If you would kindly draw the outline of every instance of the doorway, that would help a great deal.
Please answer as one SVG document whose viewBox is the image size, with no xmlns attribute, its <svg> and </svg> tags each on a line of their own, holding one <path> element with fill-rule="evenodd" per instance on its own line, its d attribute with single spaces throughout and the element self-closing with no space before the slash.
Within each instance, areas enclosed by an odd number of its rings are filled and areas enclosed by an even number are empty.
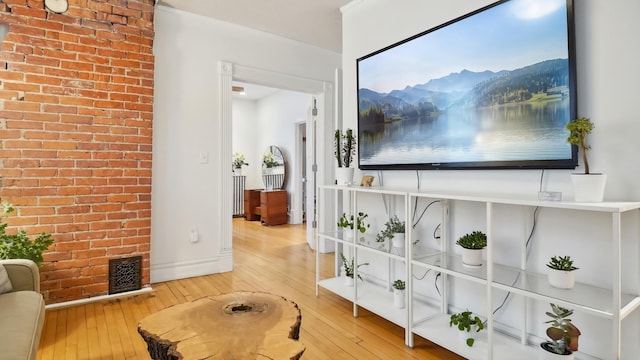
<svg viewBox="0 0 640 360">
<path fill-rule="evenodd" d="M 252 68 L 226 62 L 219 62 L 219 68 L 222 133 L 228 139 L 232 139 L 232 85 L 234 81 L 250 83 L 306 93 L 314 97 L 314 116 L 305 119 L 306 127 L 307 158 L 306 169 L 307 178 L 305 202 L 307 206 L 306 215 L 307 241 L 310 246 L 314 248 L 313 227 L 316 222 L 310 218 L 311 214 L 317 215 L 307 209 L 315 203 L 315 181 L 322 183 L 327 183 L 332 173 L 325 171 L 325 164 L 331 164 L 332 159 L 325 149 L 324 144 L 331 139 L 333 124 L 331 117 L 334 112 L 334 91 L 333 84 L 323 81 L 301 78 L 292 75 L 276 73 L 265 70 Z M 232 245 L 232 208 L 232 185 L 230 177 L 222 180 L 221 197 L 228 199 L 228 219 L 223 230 L 225 237 L 221 251 L 231 251 Z M 223 143 L 222 156 L 230 159 L 232 155 L 232 145 L 230 141 Z M 318 154 L 313 162 L 308 161 L 310 154 Z M 312 168 L 316 169 L 315 176 L 310 176 Z M 228 243 L 228 248 L 224 246 Z"/>
</svg>

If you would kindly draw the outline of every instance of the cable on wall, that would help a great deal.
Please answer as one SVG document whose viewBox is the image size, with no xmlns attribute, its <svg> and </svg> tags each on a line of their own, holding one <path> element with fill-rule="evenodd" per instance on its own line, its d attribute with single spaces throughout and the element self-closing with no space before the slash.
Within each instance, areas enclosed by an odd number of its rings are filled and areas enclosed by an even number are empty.
<svg viewBox="0 0 640 360">
<path fill-rule="evenodd" d="M 529 252 L 529 245 L 535 230 L 537 221 L 537 217 L 540 207 L 535 207 L 533 215 L 533 222 L 531 230 L 525 245 L 526 249 L 526 257 L 528 260 Z M 493 311 L 493 316 L 501 309 L 502 309 L 511 295 L 511 292 L 508 292 L 500 305 Z M 520 271 L 511 285 L 512 288 L 518 281 L 520 277 Z M 544 168 L 543 171 L 544 174 Z"/>
</svg>

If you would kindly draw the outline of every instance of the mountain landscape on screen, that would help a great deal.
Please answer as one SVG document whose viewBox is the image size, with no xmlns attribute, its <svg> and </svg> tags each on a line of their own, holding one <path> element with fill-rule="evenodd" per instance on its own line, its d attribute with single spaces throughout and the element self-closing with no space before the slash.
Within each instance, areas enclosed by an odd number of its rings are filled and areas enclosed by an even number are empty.
<svg viewBox="0 0 640 360">
<path fill-rule="evenodd" d="M 497 72 L 488 71 L 476 72 L 465 70 L 436 79 L 432 79 L 425 83 L 412 86 L 407 85 L 403 90 L 394 90 L 388 93 L 380 93 L 364 88 L 359 89 L 359 104 L 361 125 L 376 127 L 386 122 L 424 115 L 428 113 L 443 112 L 453 108 L 463 108 L 484 107 L 529 101 L 540 101 L 556 96 L 566 96 L 569 90 L 568 67 L 568 59 L 557 59 L 545 61 L 526 67 L 510 71 L 505 70 Z"/>
</svg>

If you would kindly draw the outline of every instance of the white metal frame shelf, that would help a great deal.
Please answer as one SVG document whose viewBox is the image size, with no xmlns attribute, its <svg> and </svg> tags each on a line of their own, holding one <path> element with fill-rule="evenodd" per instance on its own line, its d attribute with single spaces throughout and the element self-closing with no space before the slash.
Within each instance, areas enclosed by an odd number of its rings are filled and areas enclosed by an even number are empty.
<svg viewBox="0 0 640 360">
<path fill-rule="evenodd" d="M 374 252 L 405 264 L 407 284 L 407 308 L 399 310 L 391 306 L 392 300 L 388 287 L 367 282 L 357 282 L 351 290 L 339 284 L 341 277 L 320 280 L 318 252 L 316 259 L 316 295 L 320 286 L 354 303 L 354 316 L 357 316 L 357 306 L 361 306 L 405 328 L 405 344 L 413 346 L 413 334 L 424 337 L 465 357 L 473 359 L 494 359 L 535 358 L 541 350 L 527 344 L 528 333 L 523 328 L 518 339 L 494 331 L 492 310 L 494 306 L 493 290 L 508 291 L 528 299 L 550 302 L 592 315 L 611 320 L 613 348 L 606 358 L 619 359 L 621 351 L 621 321 L 640 307 L 640 294 L 623 293 L 621 285 L 622 267 L 621 241 L 622 237 L 622 213 L 640 210 L 640 202 L 619 202 L 579 203 L 567 201 L 541 201 L 533 196 L 466 192 L 422 191 L 368 187 L 327 185 L 319 187 L 319 191 L 335 191 L 336 202 L 339 192 L 348 197 L 352 211 L 357 209 L 357 193 L 369 193 L 398 196 L 404 200 L 405 216 L 411 213 L 410 204 L 420 198 L 428 198 L 442 201 L 442 240 L 440 249 L 431 249 L 411 246 L 412 228 L 407 225 L 405 255 L 391 254 L 388 249 L 376 249 L 375 236 L 358 234 L 354 229 L 355 239 L 348 239 L 341 233 L 318 232 L 315 244 L 322 239 L 354 247 L 354 256 L 357 264 L 358 251 Z M 578 282 L 572 290 L 562 290 L 550 287 L 544 275 L 527 271 L 526 263 L 526 241 L 521 241 L 520 267 L 505 266 L 495 261 L 492 241 L 488 242 L 485 264 L 480 268 L 470 268 L 462 265 L 461 257 L 448 250 L 448 207 L 450 201 L 465 201 L 485 204 L 487 238 L 493 238 L 494 205 L 509 205 L 607 213 L 611 216 L 612 273 L 611 288 L 602 288 Z M 452 277 L 474 282 L 485 286 L 487 331 L 476 343 L 473 348 L 469 348 L 458 339 L 458 331 L 449 327 L 448 301 L 445 289 L 439 310 L 419 299 L 413 291 L 413 276 L 414 268 L 432 269 L 443 274 L 443 288 L 447 288 L 447 278 Z M 526 308 L 528 301 L 524 301 L 523 315 L 527 313 Z M 336 277 L 338 273 L 338 261 L 336 257 Z"/>
</svg>

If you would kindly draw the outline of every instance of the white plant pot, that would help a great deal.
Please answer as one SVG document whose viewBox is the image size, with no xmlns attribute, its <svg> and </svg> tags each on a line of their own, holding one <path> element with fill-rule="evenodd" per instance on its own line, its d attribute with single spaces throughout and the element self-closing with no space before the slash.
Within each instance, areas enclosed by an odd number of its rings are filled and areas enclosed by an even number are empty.
<svg viewBox="0 0 640 360">
<path fill-rule="evenodd" d="M 235 168 L 234 170 L 234 174 L 237 176 L 242 176 L 243 174 L 243 169 L 241 168 Z"/>
<path fill-rule="evenodd" d="M 344 239 L 348 240 L 352 240 L 354 238 L 353 229 L 345 228 L 343 229 Z"/>
<path fill-rule="evenodd" d="M 483 249 L 470 249 L 462 248 L 462 260 L 464 265 L 476 267 L 477 266 L 482 266 L 483 260 Z"/>
<path fill-rule="evenodd" d="M 405 234 L 403 233 L 394 233 L 393 235 L 392 242 L 392 246 L 396 248 L 404 248 L 405 244 Z"/>
<path fill-rule="evenodd" d="M 394 307 L 397 308 L 401 308 L 399 309 L 405 308 L 405 289 L 400 290 L 395 288 L 393 289 L 394 297 Z"/>
<path fill-rule="evenodd" d="M 548 342 L 544 342 L 540 344 L 541 348 L 538 358 L 541 360 L 574 360 L 574 356 L 573 352 L 572 352 L 568 354 L 557 354 L 547 350 L 542 346 Z"/>
<path fill-rule="evenodd" d="M 477 325 L 471 325 L 471 331 L 468 332 L 463 330 L 458 332 L 459 338 L 466 344 L 467 339 L 474 339 L 474 342 L 477 338 L 479 333 L 477 331 Z"/>
<path fill-rule="evenodd" d="M 553 269 L 549 268 L 548 271 L 548 280 L 550 285 L 557 288 L 564 289 L 569 289 L 573 288 L 575 281 L 575 271 L 566 271 Z"/>
<path fill-rule="evenodd" d="M 577 202 L 600 202 L 603 200 L 606 181 L 606 174 L 587 174 L 573 173 L 571 176 L 574 192 L 574 200 Z"/>
<path fill-rule="evenodd" d="M 337 168 L 336 169 L 336 175 L 337 185 L 349 185 L 353 183 L 354 169 L 355 168 L 351 168 L 339 167 Z"/>
<path fill-rule="evenodd" d="M 345 286 L 349 287 L 353 287 L 354 285 L 354 278 L 345 275 L 344 278 L 344 282 Z"/>
</svg>

